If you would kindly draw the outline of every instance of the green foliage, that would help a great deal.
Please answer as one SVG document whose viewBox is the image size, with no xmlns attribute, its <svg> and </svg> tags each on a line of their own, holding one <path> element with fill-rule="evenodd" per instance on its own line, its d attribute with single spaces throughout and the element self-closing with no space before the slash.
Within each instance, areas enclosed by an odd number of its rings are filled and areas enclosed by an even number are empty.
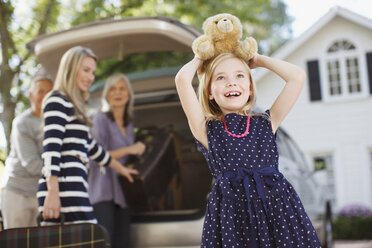
<svg viewBox="0 0 372 248">
<path fill-rule="evenodd" d="M 55 32 L 57 31 L 58 23 L 58 18 L 61 13 L 61 5 L 58 1 L 42 0 L 37 0 L 32 12 L 33 12 L 35 17 L 31 26 L 33 26 L 34 32 L 41 29 L 43 34 L 44 33 L 50 33 Z M 46 15 L 49 15 L 48 22 L 45 22 L 44 19 Z M 32 33 L 30 37 L 35 37 L 35 34 L 36 33 Z M 37 34 L 36 35 L 41 35 L 39 34 L 41 33 Z"/>
<path fill-rule="evenodd" d="M 333 221 L 333 233 L 334 239 L 349 239 L 353 240 L 362 239 L 372 239 L 372 218 L 365 218 L 356 217 L 352 218 L 338 218 L 334 220 Z"/>
<path fill-rule="evenodd" d="M 315 158 L 314 161 L 314 170 L 317 171 L 325 170 L 326 168 L 326 161 L 322 158 Z"/>
</svg>

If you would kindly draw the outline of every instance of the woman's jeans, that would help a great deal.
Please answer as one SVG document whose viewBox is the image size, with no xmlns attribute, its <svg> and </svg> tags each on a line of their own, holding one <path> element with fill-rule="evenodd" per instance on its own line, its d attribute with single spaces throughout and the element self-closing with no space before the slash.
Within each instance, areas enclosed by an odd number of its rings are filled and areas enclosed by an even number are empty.
<svg viewBox="0 0 372 248">
<path fill-rule="evenodd" d="M 111 247 L 114 248 L 125 248 L 129 247 L 129 239 L 130 221 L 130 217 L 129 208 L 124 209 L 115 204 L 113 201 L 106 201 L 104 202 L 100 202 L 93 205 L 94 213 L 97 220 L 99 224 L 105 227 L 110 237 Z"/>
</svg>

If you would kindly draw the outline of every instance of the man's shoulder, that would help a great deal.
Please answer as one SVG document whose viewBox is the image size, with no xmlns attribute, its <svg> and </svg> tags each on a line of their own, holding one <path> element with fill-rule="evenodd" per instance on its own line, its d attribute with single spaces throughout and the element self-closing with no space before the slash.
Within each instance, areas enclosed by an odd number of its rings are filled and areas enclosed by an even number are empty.
<svg viewBox="0 0 372 248">
<path fill-rule="evenodd" d="M 14 118 L 13 122 L 13 126 L 22 126 L 28 123 L 30 119 L 37 118 L 32 115 L 32 111 L 30 107 L 29 109 L 27 109 L 16 117 Z"/>
</svg>

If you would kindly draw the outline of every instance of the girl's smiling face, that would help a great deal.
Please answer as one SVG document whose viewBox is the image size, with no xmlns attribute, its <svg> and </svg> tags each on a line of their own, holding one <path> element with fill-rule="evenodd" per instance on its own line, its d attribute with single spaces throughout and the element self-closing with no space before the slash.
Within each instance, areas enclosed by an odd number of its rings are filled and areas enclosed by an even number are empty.
<svg viewBox="0 0 372 248">
<path fill-rule="evenodd" d="M 80 66 L 77 73 L 76 80 L 76 84 L 79 90 L 83 92 L 87 92 L 89 88 L 89 86 L 93 83 L 95 78 L 96 64 L 96 60 L 91 57 L 84 57 L 81 62 Z"/>
<path fill-rule="evenodd" d="M 231 113 L 238 113 L 243 107 L 247 102 L 251 93 L 250 88 L 251 83 L 250 80 L 250 73 L 247 68 L 242 61 L 237 58 L 229 58 L 222 61 L 215 69 L 211 79 L 209 100 L 215 100 L 224 115 Z"/>
</svg>

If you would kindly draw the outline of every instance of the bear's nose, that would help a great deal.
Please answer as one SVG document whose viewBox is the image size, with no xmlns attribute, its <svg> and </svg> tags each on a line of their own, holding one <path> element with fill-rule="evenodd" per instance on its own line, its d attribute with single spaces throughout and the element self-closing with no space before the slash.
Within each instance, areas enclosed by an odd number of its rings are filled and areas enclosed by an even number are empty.
<svg viewBox="0 0 372 248">
<path fill-rule="evenodd" d="M 223 21 L 227 21 L 226 17 L 225 19 L 224 17 Z"/>
</svg>

